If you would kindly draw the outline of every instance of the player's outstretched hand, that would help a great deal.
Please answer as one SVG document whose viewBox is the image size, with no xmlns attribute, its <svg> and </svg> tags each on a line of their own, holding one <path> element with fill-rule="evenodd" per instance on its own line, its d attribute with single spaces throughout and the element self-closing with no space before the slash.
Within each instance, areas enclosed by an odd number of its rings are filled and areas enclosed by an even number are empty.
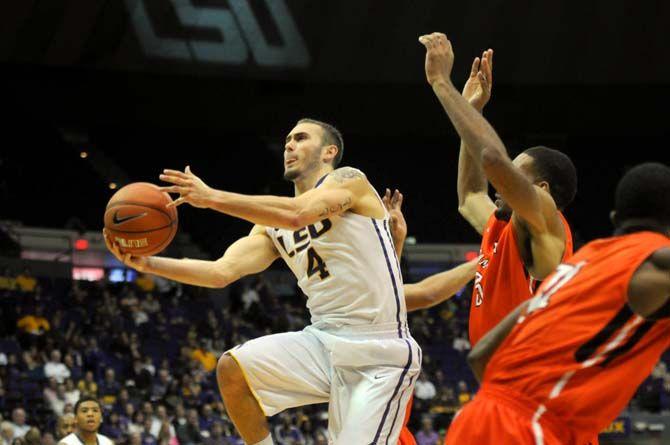
<svg viewBox="0 0 670 445">
<path fill-rule="evenodd" d="M 382 199 L 385 206 L 390 216 L 390 228 L 393 239 L 395 245 L 403 244 L 407 234 L 407 224 L 401 209 L 404 196 L 396 189 L 392 194 L 390 189 L 386 189 L 385 195 Z"/>
<path fill-rule="evenodd" d="M 190 166 L 187 166 L 184 172 L 177 170 L 165 169 L 159 178 L 163 181 L 174 185 L 161 187 L 161 190 L 170 193 L 177 193 L 181 196 L 170 204 L 167 207 L 178 206 L 184 203 L 188 203 L 195 207 L 202 208 L 206 208 L 211 197 L 213 190 L 191 171 Z"/>
<path fill-rule="evenodd" d="M 493 49 L 488 49 L 482 53 L 481 59 L 478 57 L 474 59 L 471 69 L 470 75 L 464 86 L 462 95 L 477 110 L 482 111 L 484 107 L 490 99 L 492 90 L 493 80 Z"/>
<path fill-rule="evenodd" d="M 426 47 L 425 67 L 426 77 L 429 84 L 432 85 L 443 82 L 449 82 L 454 60 L 454 55 L 451 43 L 443 33 L 434 33 L 420 36 L 418 41 Z"/>
<path fill-rule="evenodd" d="M 135 256 L 128 253 L 124 254 L 121 252 L 118 246 L 112 239 L 109 233 L 103 228 L 103 235 L 105 242 L 106 246 L 111 253 L 121 262 L 125 265 L 131 267 L 136 270 L 140 272 L 144 272 L 146 267 L 147 261 L 147 257 Z"/>
</svg>

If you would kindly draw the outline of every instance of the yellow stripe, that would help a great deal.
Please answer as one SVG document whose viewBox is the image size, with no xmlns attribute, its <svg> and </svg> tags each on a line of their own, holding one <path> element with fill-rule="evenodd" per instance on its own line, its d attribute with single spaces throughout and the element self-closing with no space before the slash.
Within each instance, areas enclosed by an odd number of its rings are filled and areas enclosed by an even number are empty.
<svg viewBox="0 0 670 445">
<path fill-rule="evenodd" d="M 226 352 L 232 357 L 239 367 L 247 384 L 247 385 L 258 404 L 265 417 L 269 417 L 264 410 L 263 405 L 259 396 L 254 389 L 251 384 L 248 376 L 244 368 L 238 358 L 233 354 L 232 349 Z"/>
</svg>

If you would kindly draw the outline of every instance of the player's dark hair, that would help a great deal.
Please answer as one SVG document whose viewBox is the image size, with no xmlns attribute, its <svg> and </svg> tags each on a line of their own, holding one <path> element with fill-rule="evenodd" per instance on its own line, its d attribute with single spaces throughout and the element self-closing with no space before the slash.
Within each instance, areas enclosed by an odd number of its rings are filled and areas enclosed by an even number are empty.
<svg viewBox="0 0 670 445">
<path fill-rule="evenodd" d="M 577 191 L 577 174 L 575 166 L 569 157 L 563 153 L 557 150 L 542 146 L 537 146 L 526 150 L 523 152 L 533 159 L 533 168 L 537 180 L 542 181 L 546 181 L 549 185 L 550 193 L 555 202 L 558 209 L 561 210 L 568 206 L 573 200 Z"/>
<path fill-rule="evenodd" d="M 338 151 L 332 162 L 333 168 L 337 168 L 342 159 L 344 150 L 344 144 L 341 132 L 334 126 L 325 122 L 310 118 L 303 118 L 298 121 L 298 124 L 303 123 L 311 123 L 320 126 L 323 131 L 323 141 L 324 145 L 335 145 L 338 149 Z"/>
<path fill-rule="evenodd" d="M 82 396 L 76 403 L 74 407 L 74 410 L 75 416 L 78 412 L 79 407 L 82 403 L 91 401 L 96 403 L 102 412 L 102 407 L 100 402 L 97 398 L 90 396 Z"/>
<path fill-rule="evenodd" d="M 628 171 L 619 182 L 616 189 L 615 200 L 616 221 L 618 226 L 628 220 L 637 219 L 645 219 L 654 221 L 663 226 L 670 226 L 670 167 L 663 164 L 650 162 L 637 165 Z"/>
</svg>

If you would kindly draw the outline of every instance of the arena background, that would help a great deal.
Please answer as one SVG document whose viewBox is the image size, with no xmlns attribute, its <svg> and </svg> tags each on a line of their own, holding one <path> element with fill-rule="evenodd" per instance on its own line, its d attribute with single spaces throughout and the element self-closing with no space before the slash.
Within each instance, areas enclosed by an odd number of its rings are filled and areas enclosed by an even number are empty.
<svg viewBox="0 0 670 445">
<path fill-rule="evenodd" d="M 115 281 L 129 279 L 102 250 L 99 233 L 112 182 L 118 187 L 133 181 L 155 181 L 163 167 L 182 168 L 187 164 L 213 187 L 246 193 L 291 194 L 291 186 L 281 179 L 283 139 L 296 120 L 306 115 L 335 123 L 345 135 L 345 164 L 361 168 L 380 191 L 387 187 L 399 188 L 406 196 L 405 213 L 415 244 L 407 250 L 406 281 L 462 262 L 475 249 L 479 239 L 456 211 L 457 136 L 423 78 L 423 49 L 416 39 L 423 32 L 444 31 L 453 42 L 456 58 L 453 77 L 459 87 L 466 78 L 472 58 L 488 47 L 495 49 L 493 98 L 484 112 L 513 153 L 539 143 L 566 151 L 577 165 L 580 183 L 577 199 L 566 211 L 578 244 L 610 233 L 609 214 L 615 182 L 628 167 L 648 159 L 669 163 L 666 105 L 670 97 L 667 25 L 670 7 L 664 3 L 612 1 L 536 3 L 491 1 L 447 2 L 240 0 L 50 0 L 0 3 L 0 67 L 2 74 L 3 139 L 0 160 L 0 261 L 10 266 L 2 275 L 13 279 L 27 264 L 39 278 L 44 297 L 11 289 L 3 291 L 2 354 L 17 354 L 21 376 L 15 381 L 9 378 L 11 366 L 0 364 L 0 412 L 8 419 L 15 407 L 33 403 L 23 385 L 37 384 L 40 403 L 30 406 L 29 421 L 49 430 L 54 418 L 40 395 L 47 382 L 29 373 L 23 356 L 33 343 L 22 338 L 15 322 L 38 307 L 82 324 L 77 335 L 85 339 L 99 331 L 86 318 L 105 317 L 98 306 L 105 287 L 119 303 L 119 320 L 138 330 L 137 349 L 144 356 L 163 344 L 150 327 L 136 325 L 133 304 L 121 304 L 132 293 L 144 302 L 146 292 Z M 176 293 L 182 306 L 194 300 L 202 309 L 199 314 L 183 314 L 189 325 L 201 323 L 207 307 L 215 310 L 224 344 L 271 330 L 300 327 L 307 315 L 286 271 L 278 262 L 262 280 L 259 297 L 286 308 L 295 317 L 277 324 L 245 307 L 243 296 L 256 280 L 221 293 L 168 286 L 159 292 L 164 312 Z M 447 374 L 435 400 L 417 403 L 412 426 L 420 428 L 422 414 L 431 414 L 437 427 L 445 428 L 458 401 L 459 383 L 474 384 L 453 342 L 464 333 L 468 291 L 452 303 L 411 317 L 418 337 L 432 333 L 427 378 L 435 383 L 438 369 Z M 614 443 L 661 443 L 670 423 L 664 412 L 670 409 L 669 379 L 662 365 L 603 441 Z M 230 242 L 249 230 L 249 224 L 211 212 L 184 207 L 180 209 L 180 234 L 168 254 L 216 258 Z M 182 345 L 193 349 L 187 327 L 169 365 L 172 377 L 181 383 L 190 370 L 187 362 L 178 365 Z M 65 353 L 70 346 L 53 329 L 38 344 L 35 367 L 56 346 Z M 95 278 L 100 267 L 114 283 L 73 286 L 71 276 Z M 131 360 L 110 360 L 122 386 L 133 368 Z M 115 357 L 115 343 L 123 341 L 120 333 L 100 338 L 110 357 Z M 440 412 L 438 399 L 450 387 L 456 400 Z M 71 351 L 82 355 L 81 369 L 90 367 L 84 345 Z M 87 240 L 87 249 L 76 250 L 76 240 Z M 105 368 L 95 366 L 96 379 L 103 379 Z M 139 391 L 131 396 L 139 403 L 146 395 Z M 216 338 L 210 338 L 209 349 L 216 351 Z M 318 407 L 305 415 L 318 418 Z M 78 319 L 77 303 L 86 308 Z"/>
</svg>

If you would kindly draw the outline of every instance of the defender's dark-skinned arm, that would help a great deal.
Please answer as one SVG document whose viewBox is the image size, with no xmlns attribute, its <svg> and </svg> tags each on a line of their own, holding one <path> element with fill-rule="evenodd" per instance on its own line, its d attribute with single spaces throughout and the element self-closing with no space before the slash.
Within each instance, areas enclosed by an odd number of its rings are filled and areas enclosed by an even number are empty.
<svg viewBox="0 0 670 445">
<path fill-rule="evenodd" d="M 517 323 L 518 318 L 527 308 L 530 301 L 529 299 L 518 306 L 515 310 L 510 313 L 497 325 L 492 329 L 476 344 L 468 355 L 467 361 L 479 383 L 481 383 L 487 365 L 490 359 Z"/>
</svg>

